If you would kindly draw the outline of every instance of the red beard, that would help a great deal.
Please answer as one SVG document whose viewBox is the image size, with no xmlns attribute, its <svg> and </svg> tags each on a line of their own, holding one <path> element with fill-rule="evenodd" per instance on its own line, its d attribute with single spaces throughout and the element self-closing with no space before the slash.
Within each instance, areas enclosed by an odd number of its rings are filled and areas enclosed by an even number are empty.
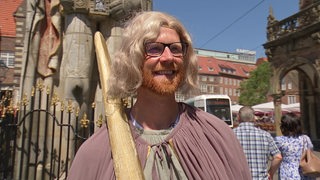
<svg viewBox="0 0 320 180">
<path fill-rule="evenodd" d="M 182 83 L 182 80 L 183 82 L 185 76 L 185 72 L 183 68 L 181 67 L 180 66 L 179 70 L 170 75 L 158 75 L 154 73 L 149 70 L 143 69 L 143 81 L 142 86 L 158 94 L 163 95 L 170 95 L 175 93 Z"/>
</svg>

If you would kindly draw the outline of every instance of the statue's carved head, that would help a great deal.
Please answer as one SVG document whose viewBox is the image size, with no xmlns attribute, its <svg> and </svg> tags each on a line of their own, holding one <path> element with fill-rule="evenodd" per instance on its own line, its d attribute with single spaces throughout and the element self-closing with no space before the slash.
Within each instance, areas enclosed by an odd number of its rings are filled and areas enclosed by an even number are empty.
<svg viewBox="0 0 320 180">
<path fill-rule="evenodd" d="M 132 13 L 143 10 L 147 10 L 142 7 L 146 7 L 143 4 L 147 2 L 144 0 L 111 0 L 111 2 L 109 5 L 110 13 L 109 13 L 111 17 L 117 20 L 125 19 L 133 15 L 132 14 Z"/>
</svg>

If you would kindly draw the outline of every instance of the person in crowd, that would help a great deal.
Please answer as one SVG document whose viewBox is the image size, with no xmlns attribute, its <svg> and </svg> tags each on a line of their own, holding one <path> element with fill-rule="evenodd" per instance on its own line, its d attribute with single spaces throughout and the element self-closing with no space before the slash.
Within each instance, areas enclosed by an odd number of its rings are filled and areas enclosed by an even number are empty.
<svg viewBox="0 0 320 180">
<path fill-rule="evenodd" d="M 292 113 L 287 113 L 281 117 L 281 123 L 280 128 L 283 135 L 275 137 L 275 141 L 283 156 L 283 160 L 280 165 L 279 172 L 279 179 L 288 179 L 292 180 L 309 179 L 313 178 L 304 177 L 299 169 L 299 165 L 302 154 L 304 150 L 313 148 L 313 145 L 310 139 L 307 135 L 303 135 L 301 123 L 300 118 L 296 114 Z"/>
<path fill-rule="evenodd" d="M 136 101 L 132 108 L 128 111 L 127 115 L 145 179 L 212 179 L 245 180 L 251 179 L 250 172 L 246 159 L 240 144 L 232 130 L 223 121 L 212 115 L 189 105 L 175 100 L 175 93 L 178 91 L 186 93 L 197 87 L 197 75 L 198 67 L 192 44 L 191 38 L 182 23 L 172 16 L 161 12 L 150 11 L 138 13 L 126 26 L 123 33 L 123 41 L 119 51 L 112 60 L 112 76 L 108 84 L 110 88 L 107 94 L 111 97 L 121 98 L 135 95 Z M 108 128 L 104 125 L 80 147 L 72 163 L 68 179 L 72 180 L 115 179 L 114 167 L 109 143 Z"/>
<path fill-rule="evenodd" d="M 276 145 L 274 140 L 270 133 L 254 126 L 255 119 L 254 110 L 249 106 L 243 106 L 239 111 L 238 117 L 240 123 L 238 127 L 233 130 L 239 140 L 247 159 L 253 180 L 263 180 L 272 179 L 276 171 L 279 167 L 282 157 L 280 152 Z M 271 157 L 271 163 L 268 162 Z"/>
</svg>

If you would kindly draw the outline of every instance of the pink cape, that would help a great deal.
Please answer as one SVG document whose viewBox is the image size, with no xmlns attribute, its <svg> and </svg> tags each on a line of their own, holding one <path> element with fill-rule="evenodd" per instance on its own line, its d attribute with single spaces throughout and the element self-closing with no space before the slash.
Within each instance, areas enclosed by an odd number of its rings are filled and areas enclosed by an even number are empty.
<svg viewBox="0 0 320 180">
<path fill-rule="evenodd" d="M 180 109 L 180 121 L 171 133 L 167 137 L 165 141 L 172 141 L 182 167 L 188 179 L 202 179 L 247 180 L 251 179 L 250 171 L 244 154 L 241 146 L 231 128 L 226 125 L 223 121 L 212 115 L 203 111 L 190 106 L 183 103 L 179 103 Z M 100 129 L 81 146 L 76 155 L 68 175 L 68 180 L 98 180 L 115 179 L 111 152 L 109 146 L 108 130 L 105 125 Z M 148 147 L 148 143 L 141 138 L 130 122 L 132 133 L 134 138 L 137 150 L 142 167 L 144 168 L 146 160 Z M 145 179 L 152 179 L 150 177 Z"/>
</svg>

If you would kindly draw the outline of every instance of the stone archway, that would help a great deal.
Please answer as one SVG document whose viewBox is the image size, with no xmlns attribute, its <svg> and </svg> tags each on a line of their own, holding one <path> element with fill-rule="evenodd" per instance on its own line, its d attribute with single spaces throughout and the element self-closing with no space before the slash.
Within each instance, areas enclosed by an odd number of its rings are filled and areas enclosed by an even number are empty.
<svg viewBox="0 0 320 180">
<path fill-rule="evenodd" d="M 280 134 L 279 124 L 281 116 L 281 108 L 280 106 L 281 102 L 280 100 L 283 94 L 281 87 L 281 81 L 284 76 L 290 71 L 295 70 L 298 72 L 299 85 L 299 89 L 301 109 L 301 117 L 303 124 L 304 129 L 312 139 L 319 139 L 319 135 L 315 129 L 320 128 L 319 115 L 317 110 L 320 106 L 318 96 L 317 87 L 319 87 L 319 73 L 316 68 L 311 62 L 313 61 L 311 60 L 300 57 L 298 57 L 288 61 L 284 61 L 281 65 L 277 67 L 273 66 L 273 76 L 271 82 L 270 94 L 274 97 L 275 107 L 276 130 L 278 135 Z"/>
<path fill-rule="evenodd" d="M 301 108 L 301 115 L 302 123 L 306 132 L 311 138 L 316 149 L 320 150 L 320 133 L 315 130 L 320 128 L 320 114 L 319 110 L 320 106 L 320 26 L 320 1 L 313 1 L 307 7 L 300 9 L 300 11 L 293 15 L 280 21 L 275 18 L 271 8 L 268 19 L 267 34 L 268 41 L 263 45 L 266 51 L 266 54 L 273 70 L 273 76 L 271 80 L 271 85 L 270 94 L 274 98 L 275 108 L 275 116 L 277 135 L 280 134 L 279 122 L 281 117 L 281 110 L 280 103 L 281 98 L 284 94 L 281 88 L 281 80 L 290 70 L 296 70 L 298 74 L 299 83 L 298 83 Z"/>
</svg>

